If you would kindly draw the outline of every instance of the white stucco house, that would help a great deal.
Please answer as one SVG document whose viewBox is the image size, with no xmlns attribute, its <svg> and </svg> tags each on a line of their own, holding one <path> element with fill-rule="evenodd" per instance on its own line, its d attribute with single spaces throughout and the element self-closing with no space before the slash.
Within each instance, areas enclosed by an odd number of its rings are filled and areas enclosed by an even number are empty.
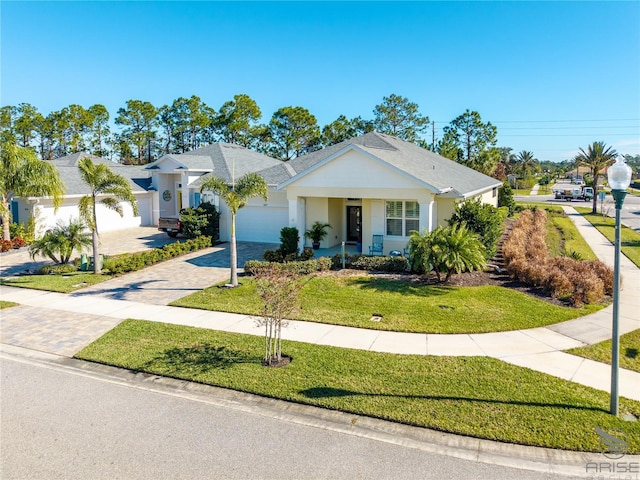
<svg viewBox="0 0 640 480">
<path fill-rule="evenodd" d="M 285 163 L 236 145 L 218 143 L 185 154 L 166 155 L 145 168 L 153 173 L 151 184 L 158 192 L 158 208 L 154 210 L 154 217 L 176 215 L 180 208 L 197 205 L 201 201 L 207 200 L 219 206 L 221 214 L 220 239 L 229 240 L 229 211 L 212 193 L 198 191 L 202 182 L 211 173 L 230 182 L 248 172 L 256 172 L 265 179 L 269 187 L 269 199 L 254 198 L 237 214 L 237 240 L 278 243 L 281 227 L 295 226 L 301 234 L 301 247 L 305 244 L 303 234 L 315 221 L 331 224 L 331 229 L 320 247 L 329 248 L 342 242 L 359 243 L 366 253 L 374 234 L 383 234 L 385 251 L 405 248 L 411 230 L 433 230 L 436 226 L 445 224 L 458 202 L 471 198 L 479 198 L 486 203 L 497 205 L 497 191 L 502 182 L 410 143 L 388 135 L 371 132 L 295 159 Z"/>
<path fill-rule="evenodd" d="M 281 228 L 287 226 L 297 227 L 301 235 L 301 247 L 306 245 L 303 233 L 316 221 L 330 224 L 329 234 L 321 244 L 321 248 L 330 248 L 343 242 L 359 244 L 366 253 L 374 235 L 383 235 L 385 252 L 404 249 L 411 230 L 431 230 L 446 223 L 458 202 L 473 198 L 497 206 L 497 190 L 503 183 L 411 143 L 387 135 L 371 132 L 295 159 L 286 163 L 237 145 L 222 143 L 212 144 L 184 154 L 168 154 L 146 166 L 123 166 L 93 156 L 94 161 L 108 162 L 111 168 L 129 179 L 138 202 L 140 215 L 134 218 L 127 205 L 124 219 L 109 211 L 100 212 L 99 225 L 103 231 L 140 225 L 156 225 L 160 216 L 177 216 L 181 209 L 209 201 L 220 209 L 220 239 L 228 242 L 230 234 L 230 214 L 225 204 L 211 192 L 199 192 L 204 179 L 213 174 L 231 183 L 246 173 L 254 171 L 264 178 L 269 188 L 268 202 L 256 197 L 239 211 L 236 220 L 236 234 L 239 241 L 278 243 Z M 64 206 L 55 215 L 48 199 L 20 199 L 20 208 L 39 208 L 48 225 L 54 223 L 56 217 L 64 219 L 73 214 L 78 198 L 84 194 L 77 172 L 77 162 L 82 153 L 54 160 L 67 187 Z"/>
<path fill-rule="evenodd" d="M 62 204 L 56 211 L 51 197 L 20 197 L 13 199 L 11 206 L 13 222 L 26 222 L 34 216 L 37 220 L 37 229 L 41 233 L 55 225 L 57 221 L 68 222 L 70 218 L 78 218 L 78 203 L 80 198 L 91 193 L 89 187 L 81 178 L 78 163 L 81 158 L 89 157 L 94 163 L 104 163 L 115 173 L 121 175 L 127 179 L 137 202 L 139 212 L 139 216 L 134 216 L 131 206 L 127 203 L 122 203 L 123 218 L 116 212 L 101 205 L 97 205 L 98 228 L 100 232 L 118 230 L 132 227 L 153 225 L 152 212 L 153 198 L 156 194 L 149 189 L 151 178 L 143 166 L 122 165 L 103 158 L 80 152 L 48 161 L 55 165 L 65 186 L 65 193 Z"/>
</svg>

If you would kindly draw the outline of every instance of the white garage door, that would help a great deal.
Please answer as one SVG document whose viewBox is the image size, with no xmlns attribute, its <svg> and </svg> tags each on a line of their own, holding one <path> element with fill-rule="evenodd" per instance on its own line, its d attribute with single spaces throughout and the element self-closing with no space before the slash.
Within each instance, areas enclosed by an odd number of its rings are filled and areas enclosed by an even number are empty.
<svg viewBox="0 0 640 480">
<path fill-rule="evenodd" d="M 239 210 L 236 219 L 236 237 L 238 241 L 276 243 L 280 243 L 280 230 L 284 227 L 288 225 L 288 207 L 260 206 L 247 205 Z"/>
</svg>

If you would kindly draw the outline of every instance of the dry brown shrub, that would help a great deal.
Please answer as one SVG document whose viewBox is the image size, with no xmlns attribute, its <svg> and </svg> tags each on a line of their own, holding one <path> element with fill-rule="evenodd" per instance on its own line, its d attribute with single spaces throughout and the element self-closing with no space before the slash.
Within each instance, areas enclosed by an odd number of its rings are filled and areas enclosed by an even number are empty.
<svg viewBox="0 0 640 480">
<path fill-rule="evenodd" d="M 550 293 L 553 298 L 560 298 L 569 296 L 573 291 L 573 284 L 562 270 L 555 266 L 549 269 L 546 281 L 544 287 Z"/>
<path fill-rule="evenodd" d="M 588 262 L 593 272 L 603 281 L 604 291 L 606 295 L 613 295 L 614 275 L 613 269 L 599 260 Z"/>
<path fill-rule="evenodd" d="M 543 286 L 548 276 L 548 269 L 546 265 L 542 264 L 529 263 L 525 273 L 527 277 L 525 281 L 537 287 Z"/>
</svg>

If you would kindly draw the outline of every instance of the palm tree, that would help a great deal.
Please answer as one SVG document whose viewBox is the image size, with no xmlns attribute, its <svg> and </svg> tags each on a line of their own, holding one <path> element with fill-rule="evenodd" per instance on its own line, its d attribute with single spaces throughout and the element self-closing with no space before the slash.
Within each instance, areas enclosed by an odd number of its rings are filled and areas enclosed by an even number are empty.
<svg viewBox="0 0 640 480">
<path fill-rule="evenodd" d="M 221 197 L 228 207 L 231 213 L 230 265 L 231 271 L 230 285 L 233 287 L 238 287 L 237 272 L 237 256 L 235 226 L 235 219 L 239 209 L 245 206 L 248 200 L 253 197 L 260 196 L 266 201 L 268 200 L 268 188 L 264 179 L 255 173 L 247 173 L 234 182 L 230 186 L 227 181 L 218 177 L 211 176 L 205 180 L 201 186 L 200 191 L 212 191 Z"/>
<path fill-rule="evenodd" d="M 4 142 L 0 145 L 0 192 L 1 196 L 0 207 L 0 215 L 2 222 L 3 239 L 10 240 L 10 231 L 9 227 L 12 220 L 10 204 L 12 199 L 16 196 L 49 196 L 53 198 L 53 204 L 56 209 L 61 205 L 64 192 L 64 185 L 60 178 L 57 170 L 53 164 L 39 160 L 31 149 L 20 147 L 12 143 Z"/>
<path fill-rule="evenodd" d="M 459 273 L 467 271 L 481 270 L 486 267 L 485 248 L 478 236 L 467 229 L 466 225 L 462 223 L 446 227 L 439 227 L 431 233 L 432 262 L 438 281 L 441 281 L 441 273 L 446 273 L 444 283 L 448 282 L 453 272 Z"/>
<path fill-rule="evenodd" d="M 54 228 L 49 230 L 39 239 L 33 242 L 29 247 L 29 252 L 32 259 L 39 255 L 48 257 L 57 264 L 66 264 L 69 260 L 74 250 L 80 251 L 92 244 L 92 240 L 90 235 L 84 233 L 85 225 L 81 220 L 77 220 L 71 219 L 68 225 L 58 222 Z"/>
<path fill-rule="evenodd" d="M 615 160 L 618 154 L 612 147 L 606 147 L 604 142 L 593 142 L 593 144 L 589 145 L 586 152 L 580 147 L 578 155 L 574 158 L 577 166 L 583 165 L 590 167 L 590 172 L 593 179 L 592 185 L 594 193 L 592 207 L 592 213 L 597 213 L 597 198 L 599 175 L 600 170 L 612 164 Z"/>
<path fill-rule="evenodd" d="M 129 183 L 126 178 L 113 172 L 106 164 L 94 164 L 89 158 L 85 157 L 78 162 L 81 177 L 91 190 L 90 194 L 82 197 L 79 202 L 79 211 L 80 217 L 88 226 L 92 233 L 94 265 L 94 273 L 98 274 L 101 270 L 98 248 L 98 231 L 96 209 L 97 202 L 118 213 L 122 217 L 123 213 L 121 201 L 125 201 L 131 204 L 134 214 L 138 214 L 137 204 Z"/>
<path fill-rule="evenodd" d="M 532 152 L 528 151 L 521 151 L 518 155 L 516 160 L 521 171 L 524 179 L 527 177 L 530 171 L 535 169 L 537 160 L 534 156 Z"/>
</svg>

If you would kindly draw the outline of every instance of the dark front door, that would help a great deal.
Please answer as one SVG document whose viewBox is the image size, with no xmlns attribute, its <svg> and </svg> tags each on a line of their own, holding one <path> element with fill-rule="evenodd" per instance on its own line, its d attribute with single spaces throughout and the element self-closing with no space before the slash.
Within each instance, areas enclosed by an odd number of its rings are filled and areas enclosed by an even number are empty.
<svg viewBox="0 0 640 480">
<path fill-rule="evenodd" d="M 361 206 L 347 206 L 347 242 L 362 242 L 361 223 Z"/>
</svg>

